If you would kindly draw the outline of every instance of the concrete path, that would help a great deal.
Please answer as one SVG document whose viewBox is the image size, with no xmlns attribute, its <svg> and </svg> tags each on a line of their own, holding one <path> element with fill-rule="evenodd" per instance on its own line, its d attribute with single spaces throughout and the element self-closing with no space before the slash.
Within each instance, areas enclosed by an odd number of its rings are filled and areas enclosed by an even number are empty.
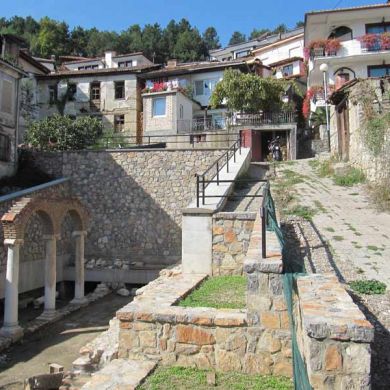
<svg viewBox="0 0 390 390">
<path fill-rule="evenodd" d="M 281 175 L 283 170 L 291 170 L 302 176 L 303 182 L 294 186 L 299 204 L 307 206 L 315 210 L 315 214 L 312 221 L 315 229 L 317 229 L 322 238 L 327 241 L 333 251 L 334 265 L 337 269 L 338 261 L 349 264 L 353 268 L 351 276 L 358 274 L 367 279 L 377 279 L 383 281 L 390 288 L 390 214 L 377 212 L 369 200 L 363 184 L 352 187 L 343 187 L 335 185 L 331 178 L 320 178 L 309 164 L 309 160 L 299 160 L 292 164 L 283 165 L 278 168 L 278 175 Z M 339 276 L 347 282 L 350 278 L 345 266 L 335 272 L 340 272 Z"/>
<path fill-rule="evenodd" d="M 22 383 L 25 378 L 38 374 L 48 373 L 50 363 L 57 363 L 65 366 L 65 370 L 69 370 L 74 360 L 79 357 L 79 349 L 108 328 L 109 320 L 115 316 L 115 312 L 129 302 L 129 298 L 119 296 L 111 294 L 81 310 L 72 314 L 60 321 L 24 339 L 22 344 L 12 346 L 0 356 L 0 389 L 14 390 L 23 388 Z"/>
</svg>

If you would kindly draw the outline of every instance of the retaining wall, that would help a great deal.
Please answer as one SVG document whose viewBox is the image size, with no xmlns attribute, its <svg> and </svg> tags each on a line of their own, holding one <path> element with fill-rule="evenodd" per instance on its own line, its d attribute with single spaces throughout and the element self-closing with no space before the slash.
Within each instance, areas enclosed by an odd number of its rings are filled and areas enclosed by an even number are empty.
<svg viewBox="0 0 390 390">
<path fill-rule="evenodd" d="M 27 158 L 43 171 L 56 176 L 71 178 L 73 192 L 90 211 L 91 222 L 86 243 L 86 259 L 107 263 L 107 268 L 113 266 L 115 262 L 142 262 L 148 264 L 171 264 L 181 259 L 181 210 L 195 197 L 195 174 L 203 171 L 214 162 L 222 152 L 217 150 L 130 150 L 126 151 L 90 151 L 47 153 L 27 153 Z"/>
</svg>

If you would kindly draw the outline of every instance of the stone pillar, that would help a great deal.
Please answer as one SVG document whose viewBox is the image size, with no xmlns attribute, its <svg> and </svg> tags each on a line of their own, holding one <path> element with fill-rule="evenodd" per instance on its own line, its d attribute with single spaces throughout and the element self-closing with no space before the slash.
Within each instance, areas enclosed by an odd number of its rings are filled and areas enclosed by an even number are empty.
<svg viewBox="0 0 390 390">
<path fill-rule="evenodd" d="M 56 302 L 56 243 L 57 237 L 54 235 L 48 235 L 44 237 L 46 244 L 46 249 L 45 272 L 45 288 L 44 311 L 44 317 L 50 317 L 55 314 Z"/>
<path fill-rule="evenodd" d="M 20 338 L 23 334 L 23 330 L 18 324 L 18 301 L 19 265 L 19 254 L 20 246 L 23 242 L 22 240 L 12 239 L 6 239 L 4 243 L 8 248 L 7 261 L 7 265 L 5 287 L 4 316 L 4 322 L 0 332 L 2 336 L 14 338 L 14 340 Z"/>
<path fill-rule="evenodd" d="M 81 304 L 87 301 L 84 294 L 84 284 L 85 280 L 84 273 L 84 255 L 85 239 L 86 231 L 76 231 L 72 234 L 75 238 L 75 294 L 74 298 L 70 303 L 77 304 Z"/>
</svg>

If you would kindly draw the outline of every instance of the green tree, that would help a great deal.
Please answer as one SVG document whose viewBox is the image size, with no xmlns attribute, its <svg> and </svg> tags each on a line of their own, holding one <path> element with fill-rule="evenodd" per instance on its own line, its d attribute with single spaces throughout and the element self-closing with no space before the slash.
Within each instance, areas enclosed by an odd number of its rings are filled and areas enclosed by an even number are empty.
<svg viewBox="0 0 390 390">
<path fill-rule="evenodd" d="M 103 126 L 101 121 L 93 117 L 79 117 L 74 120 L 68 116 L 54 115 L 43 120 L 31 122 L 26 133 L 26 143 L 32 147 L 41 150 L 80 150 L 88 147 L 94 145 L 103 132 Z"/>
<path fill-rule="evenodd" d="M 204 59 L 207 54 L 207 50 L 205 45 L 197 29 L 193 29 L 191 30 L 180 33 L 174 48 L 174 57 L 184 62 L 187 61 L 194 61 L 200 59 Z"/>
<path fill-rule="evenodd" d="M 143 51 L 142 35 L 142 31 L 141 27 L 137 24 L 131 26 L 126 30 L 121 32 L 121 33 L 118 37 L 118 41 L 117 50 L 121 53 L 129 53 L 134 52 Z"/>
<path fill-rule="evenodd" d="M 305 22 L 303 21 L 298 21 L 296 24 L 295 28 L 300 28 L 305 26 Z"/>
<path fill-rule="evenodd" d="M 142 36 L 143 50 L 146 55 L 157 63 L 161 63 L 165 60 L 164 51 L 165 51 L 163 46 L 161 26 L 156 22 L 154 25 L 148 24 L 146 25 L 143 30 Z"/>
<path fill-rule="evenodd" d="M 279 34 L 287 32 L 288 30 L 287 26 L 285 24 L 281 24 L 277 26 L 273 31 L 274 34 Z"/>
<path fill-rule="evenodd" d="M 40 20 L 40 29 L 38 34 L 33 41 L 33 46 L 32 50 L 34 54 L 44 57 L 50 57 L 52 54 L 57 56 L 68 53 L 69 43 L 69 30 L 68 25 L 64 22 L 59 22 L 51 19 L 47 17 Z"/>
<path fill-rule="evenodd" d="M 234 112 L 257 113 L 261 111 L 266 111 L 277 110 L 282 106 L 282 102 L 281 98 L 285 89 L 285 81 L 272 78 L 262 78 L 252 73 L 244 74 L 237 70 L 229 69 L 224 73 L 223 80 L 218 83 L 212 94 L 210 103 L 214 109 L 225 104 L 230 112 Z"/>
<path fill-rule="evenodd" d="M 83 29 L 81 26 L 77 26 L 71 31 L 70 36 L 70 54 L 78 56 L 86 56 L 88 55 L 87 48 L 89 40 L 89 35 L 88 30 Z"/>
<path fill-rule="evenodd" d="M 246 37 L 245 34 L 241 33 L 242 32 L 235 31 L 232 35 L 229 41 L 229 45 L 233 45 L 245 42 L 246 41 Z"/>
<path fill-rule="evenodd" d="M 219 49 L 221 46 L 218 34 L 215 28 L 213 27 L 208 27 L 203 34 L 203 40 L 208 51 L 216 49 Z"/>
<path fill-rule="evenodd" d="M 270 32 L 270 30 L 265 28 L 260 28 L 262 29 L 253 29 L 251 33 L 249 38 L 252 40 L 257 38 L 261 36 Z"/>
</svg>

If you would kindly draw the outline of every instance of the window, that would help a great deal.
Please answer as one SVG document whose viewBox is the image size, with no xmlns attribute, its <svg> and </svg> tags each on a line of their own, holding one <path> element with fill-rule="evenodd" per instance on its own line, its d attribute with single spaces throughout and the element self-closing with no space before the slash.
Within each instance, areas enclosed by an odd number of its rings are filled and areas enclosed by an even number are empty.
<svg viewBox="0 0 390 390">
<path fill-rule="evenodd" d="M 367 34 L 371 33 L 376 34 L 380 34 L 386 32 L 390 32 L 390 23 L 377 23 L 375 24 L 367 24 L 366 27 L 366 32 Z"/>
<path fill-rule="evenodd" d="M 90 99 L 93 100 L 100 100 L 100 82 L 93 82 L 95 83 L 91 83 L 90 95 Z"/>
<path fill-rule="evenodd" d="M 166 114 L 166 97 L 162 97 L 160 98 L 154 98 L 152 102 L 152 113 L 153 117 L 158 116 L 165 116 Z"/>
<path fill-rule="evenodd" d="M 179 119 L 183 119 L 184 115 L 184 108 L 182 104 L 180 104 L 179 109 Z"/>
<path fill-rule="evenodd" d="M 209 80 L 201 80 L 195 81 L 195 95 L 198 96 L 206 95 L 207 96 L 211 95 L 216 85 L 219 81 L 219 79 L 211 79 Z"/>
<path fill-rule="evenodd" d="M 100 67 L 96 64 L 97 65 L 90 65 L 82 66 L 78 67 L 78 70 L 94 70 L 99 68 Z"/>
<path fill-rule="evenodd" d="M 77 90 L 77 84 L 71 83 L 69 85 L 68 83 L 68 88 L 69 100 L 72 101 L 76 98 L 75 97 Z"/>
<path fill-rule="evenodd" d="M 133 61 L 131 60 L 129 61 L 124 61 L 118 62 L 118 67 L 121 68 L 125 68 L 132 67 L 133 65 Z"/>
<path fill-rule="evenodd" d="M 115 132 L 122 132 L 124 129 L 125 121 L 125 119 L 124 115 L 115 115 L 114 118 L 114 128 Z"/>
<path fill-rule="evenodd" d="M 282 70 L 283 76 L 286 77 L 293 75 L 293 64 L 287 64 L 289 65 L 285 65 Z"/>
<path fill-rule="evenodd" d="M 205 142 L 206 142 L 206 134 L 198 134 L 194 135 L 190 135 L 190 144 Z"/>
<path fill-rule="evenodd" d="M 353 39 L 353 34 L 352 30 L 348 27 L 344 26 L 340 26 L 340 27 L 335 28 L 329 36 L 330 39 L 337 39 L 341 41 L 348 41 Z"/>
<path fill-rule="evenodd" d="M 1 111 L 4 113 L 9 114 L 13 114 L 14 102 L 14 81 L 3 78 L 2 90 L 1 103 Z"/>
<path fill-rule="evenodd" d="M 245 57 L 249 55 L 250 51 L 246 50 L 245 51 L 241 51 L 236 53 L 236 58 L 240 58 Z"/>
<path fill-rule="evenodd" d="M 124 99 L 125 97 L 125 82 L 123 81 L 117 81 L 119 82 L 115 82 L 115 99 Z"/>
<path fill-rule="evenodd" d="M 378 66 L 368 66 L 368 77 L 382 77 L 389 76 L 390 74 L 390 65 L 380 65 Z"/>
<path fill-rule="evenodd" d="M 10 145 L 11 147 L 10 139 L 9 137 L 3 134 L 0 134 L 0 161 L 7 162 L 10 160 Z"/>
<path fill-rule="evenodd" d="M 49 89 L 49 102 L 50 104 L 54 104 L 56 102 L 57 98 L 57 86 L 55 85 L 53 85 L 48 87 Z"/>
</svg>

